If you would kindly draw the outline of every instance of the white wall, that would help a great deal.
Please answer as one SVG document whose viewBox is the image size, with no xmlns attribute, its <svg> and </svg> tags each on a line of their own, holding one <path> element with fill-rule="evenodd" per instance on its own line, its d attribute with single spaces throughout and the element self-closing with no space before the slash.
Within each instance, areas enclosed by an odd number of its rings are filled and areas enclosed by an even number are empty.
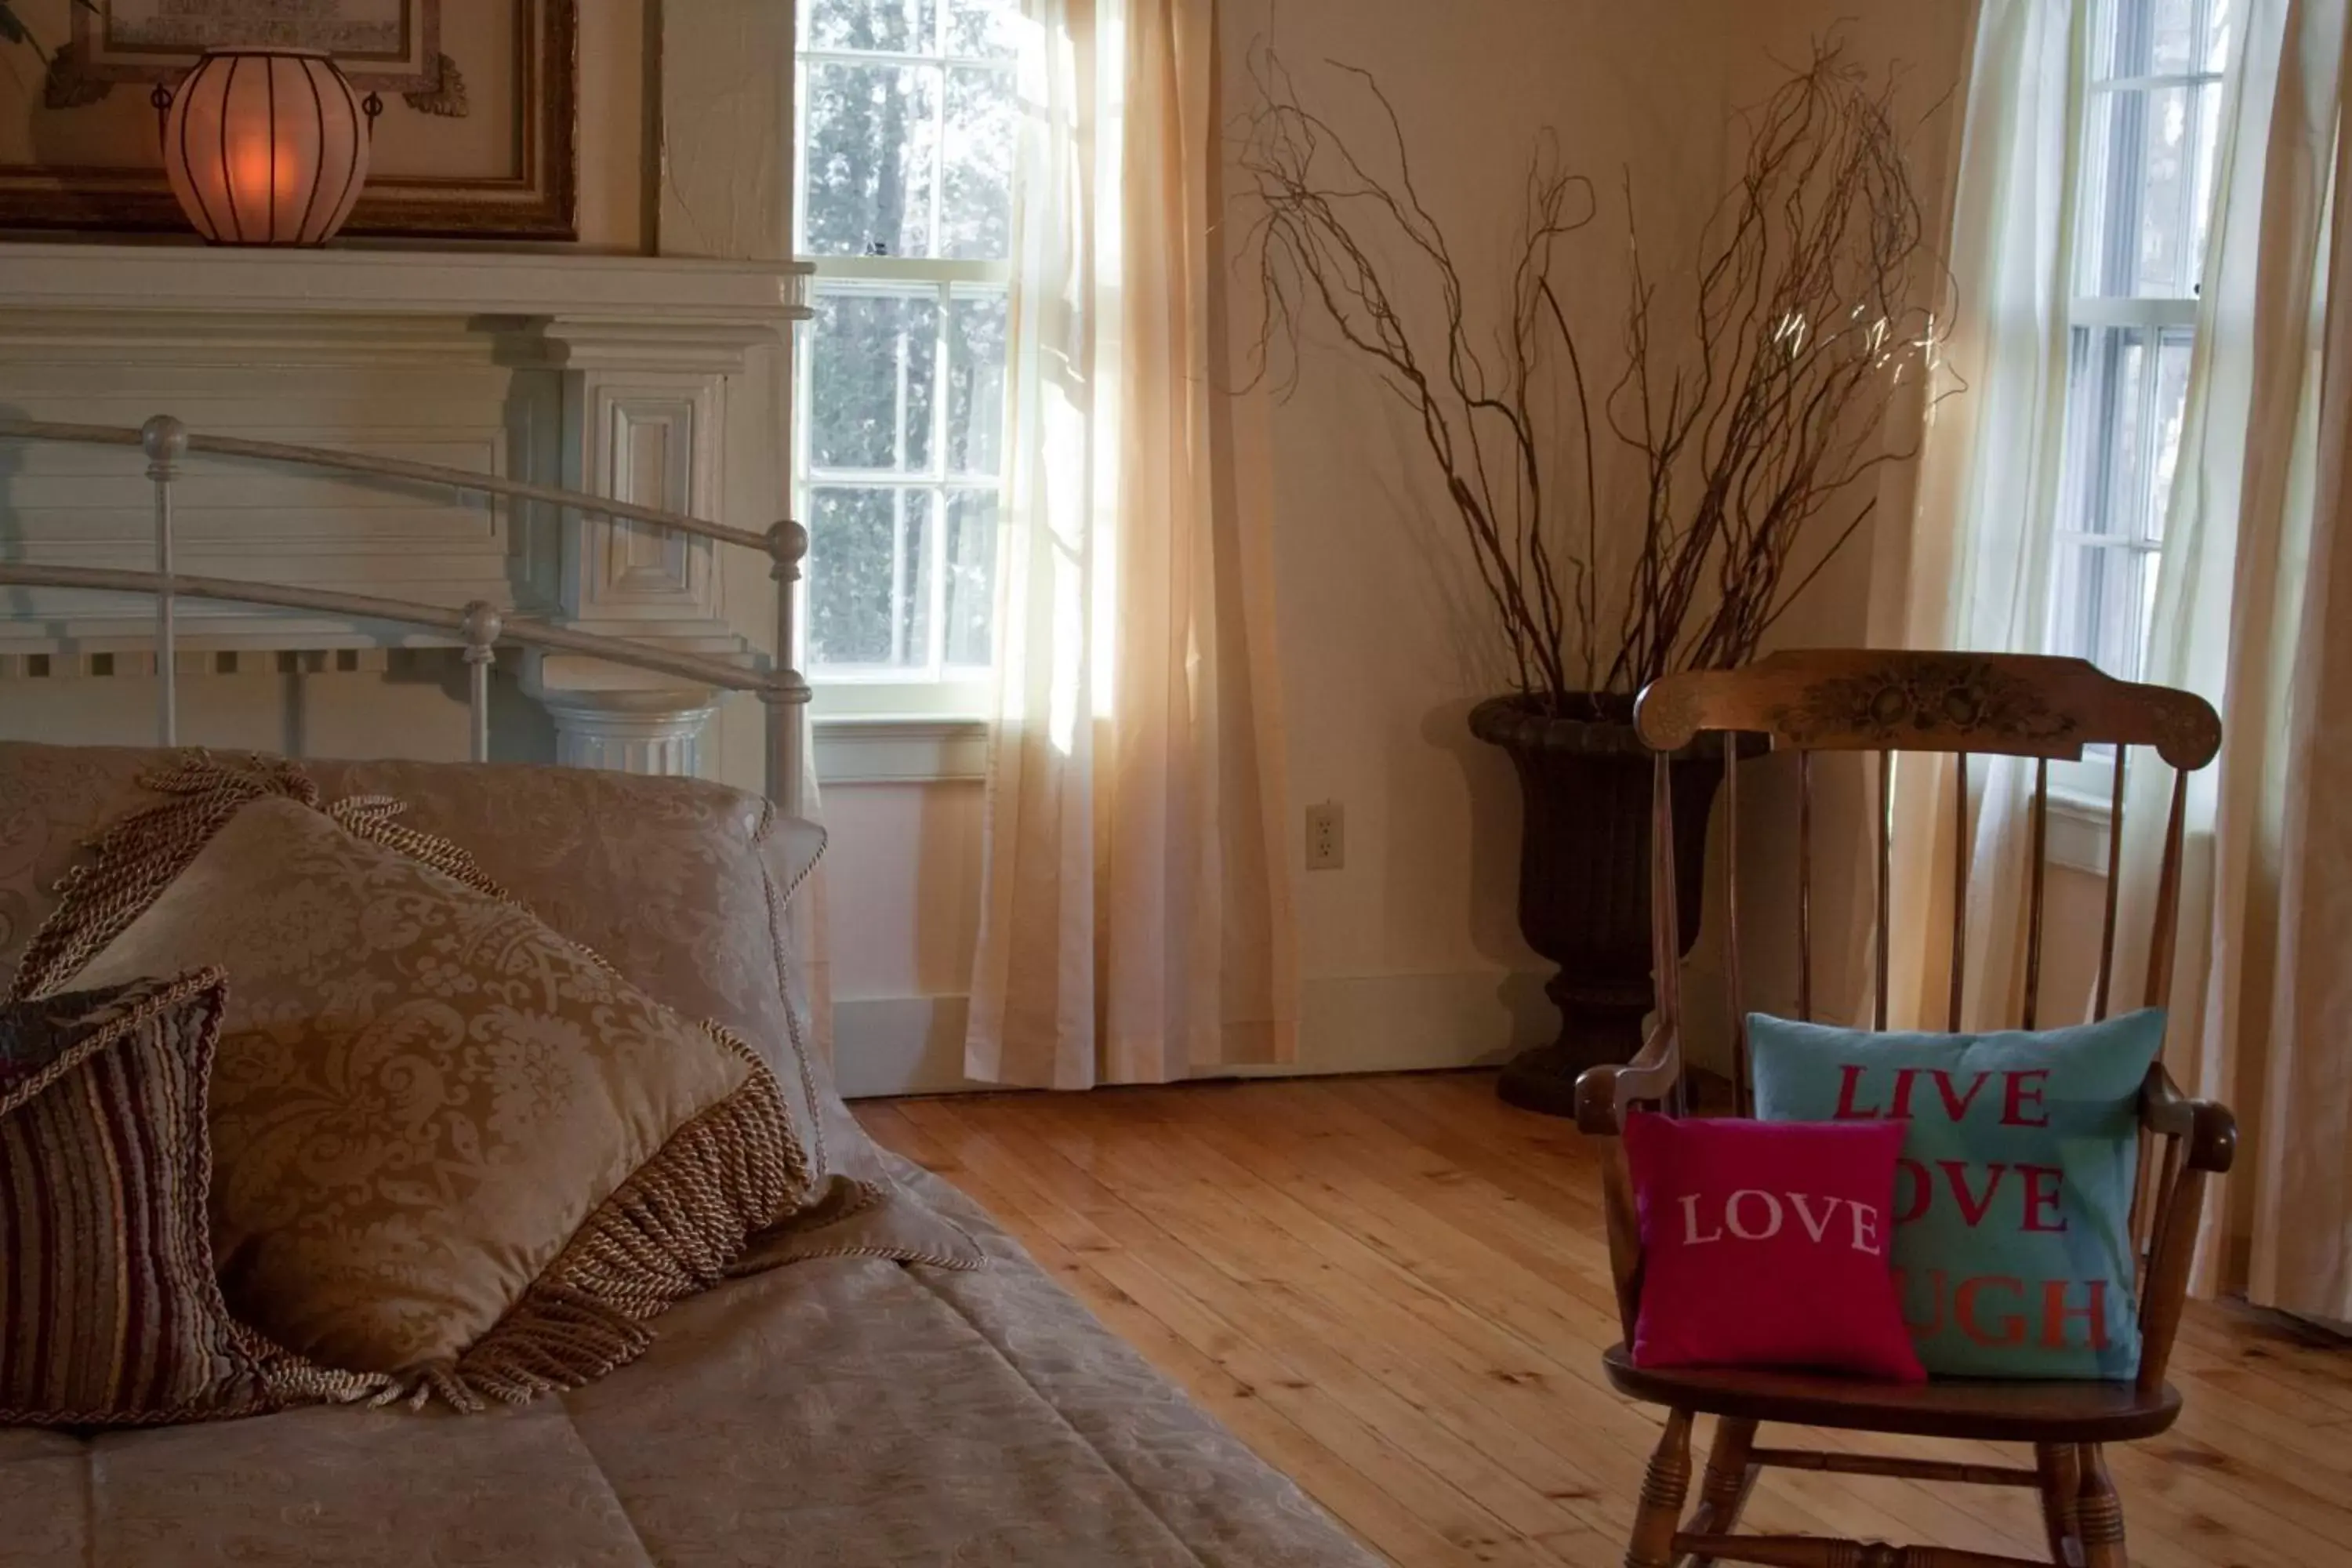
<svg viewBox="0 0 2352 1568">
<path fill-rule="evenodd" d="M 659 100 L 648 74 L 656 62 L 647 37 L 649 13 L 658 12 L 660 0 L 579 0 L 578 57 L 580 64 L 580 162 L 579 241 L 582 248 L 625 253 L 651 253 L 653 235 L 646 174 L 651 139 L 647 107 Z"/>
</svg>

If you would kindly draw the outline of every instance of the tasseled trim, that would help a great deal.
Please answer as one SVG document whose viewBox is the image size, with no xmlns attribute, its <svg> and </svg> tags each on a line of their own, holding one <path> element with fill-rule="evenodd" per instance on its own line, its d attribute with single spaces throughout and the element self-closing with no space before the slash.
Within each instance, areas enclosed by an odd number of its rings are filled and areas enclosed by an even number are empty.
<svg viewBox="0 0 2352 1568">
<path fill-rule="evenodd" d="M 55 887 L 61 900 L 27 947 L 7 995 L 12 1002 L 36 998 L 61 987 L 152 904 L 236 812 L 256 800 L 282 796 L 322 812 L 352 835 L 415 859 L 488 896 L 513 902 L 459 845 L 397 825 L 394 819 L 405 804 L 386 796 L 357 796 L 325 805 L 316 783 L 292 761 L 255 754 L 226 757 L 194 749 L 149 769 L 136 780 L 142 787 L 173 797 L 131 814 L 89 842 L 95 858 L 70 869 Z"/>
<path fill-rule="evenodd" d="M 269 1343 L 257 1359 L 256 1373 L 265 1394 L 266 1408 L 274 1409 L 313 1404 L 386 1405 L 401 1398 L 405 1391 L 402 1380 L 390 1374 L 347 1372 L 325 1368 Z"/>
<path fill-rule="evenodd" d="M 407 803 L 389 795 L 348 796 L 323 808 L 331 818 L 353 836 L 389 849 L 438 871 L 478 893 L 520 908 L 520 901 L 486 873 L 464 847 L 448 839 L 400 825 L 394 819 L 407 809 Z"/>
<path fill-rule="evenodd" d="M 436 1398 L 463 1414 L 482 1413 L 493 1402 L 521 1405 L 545 1394 L 580 1387 L 636 1359 L 653 1342 L 651 1331 L 613 1307 L 585 1294 L 542 1283 L 535 1284 L 488 1334 L 454 1363 L 436 1363 L 414 1375 L 395 1394 L 415 1410 Z"/>
<path fill-rule="evenodd" d="M 580 1387 L 636 1359 L 654 1339 L 643 1324 L 678 1300 L 721 1282 L 751 1237 L 805 1196 L 810 1180 L 805 1157 L 793 1134 L 773 1075 L 747 1045 L 707 1023 L 704 1027 L 750 1068 L 750 1078 L 737 1090 L 683 1126 L 589 1216 L 559 1256 L 489 1331 L 452 1362 L 429 1367 L 410 1378 L 404 1392 L 413 1407 L 436 1397 L 462 1412 L 481 1411 L 492 1401 L 520 1405 L 543 1394 Z"/>
</svg>

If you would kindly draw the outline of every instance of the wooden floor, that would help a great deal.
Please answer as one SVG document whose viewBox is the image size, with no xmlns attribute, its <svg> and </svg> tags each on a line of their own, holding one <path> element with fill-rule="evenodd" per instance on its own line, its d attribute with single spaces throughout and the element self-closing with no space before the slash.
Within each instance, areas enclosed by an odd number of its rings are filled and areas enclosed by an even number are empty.
<svg viewBox="0 0 2352 1568">
<path fill-rule="evenodd" d="M 1615 1564 L 1657 1417 L 1606 1390 L 1597 1352 L 1617 1338 L 1591 1156 L 1570 1126 L 1500 1106 L 1486 1074 L 1444 1074 L 861 1103 L 857 1114 L 881 1142 L 947 1177 L 984 1205 L 1110 1326 L 1366 1541 L 1401 1564 Z M 2195 1305 L 2174 1363 L 2188 1410 L 2171 1435 L 2111 1456 L 2131 1528 L 2131 1560 L 2148 1568 L 2320 1568 L 2352 1564 L 2352 1352 L 2263 1317 Z M 1751 1526 L 2034 1555 L 2042 1541 L 2031 1493 L 1773 1471 L 1750 1507 Z M 1894 1440 L 1901 1451 L 1988 1458 L 1992 1446 Z M 1863 1446 L 1822 1433 L 1822 1447 Z"/>
</svg>

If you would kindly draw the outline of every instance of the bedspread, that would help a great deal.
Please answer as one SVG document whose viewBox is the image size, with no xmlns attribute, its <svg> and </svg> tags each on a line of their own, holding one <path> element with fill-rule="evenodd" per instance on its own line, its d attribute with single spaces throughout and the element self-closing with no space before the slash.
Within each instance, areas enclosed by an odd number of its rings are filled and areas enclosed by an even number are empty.
<svg viewBox="0 0 2352 1568">
<path fill-rule="evenodd" d="M 177 1565 L 581 1564 L 583 1568 L 709 1568 L 742 1564 L 1252 1564 L 1359 1568 L 1371 1560 L 1305 1498 L 1100 1325 L 961 1194 L 894 1157 L 894 1174 L 991 1254 L 990 1268 L 963 1272 L 858 1257 L 817 1258 L 735 1281 L 671 1310 L 643 1360 L 582 1391 L 483 1416 L 323 1407 L 226 1424 L 83 1437 L 24 1430 L 0 1431 L 0 1563 L 14 1568 Z"/>
</svg>

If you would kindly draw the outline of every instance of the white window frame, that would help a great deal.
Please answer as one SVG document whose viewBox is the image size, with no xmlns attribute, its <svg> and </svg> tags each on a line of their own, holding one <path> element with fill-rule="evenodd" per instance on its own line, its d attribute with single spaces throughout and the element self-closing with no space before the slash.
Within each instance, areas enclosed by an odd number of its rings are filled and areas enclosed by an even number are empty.
<svg viewBox="0 0 2352 1568">
<path fill-rule="evenodd" d="M 2220 90 L 2199 95 L 2192 89 L 2220 84 L 2224 73 L 2217 68 L 2101 79 L 2095 41 L 2084 53 L 2081 119 L 2071 130 L 2079 167 L 2084 170 L 2084 188 L 2076 195 L 2069 285 L 2082 287 L 2084 256 L 2112 231 L 2093 232 L 2094 197 L 2104 195 L 2096 208 L 2108 225 L 2127 220 L 2136 234 L 2140 194 L 2112 184 L 2101 193 L 2091 188 L 2091 151 L 2105 106 L 2116 92 L 2169 89 L 2190 89 L 2190 102 L 2217 116 L 2221 109 Z M 2071 295 L 2066 320 L 2070 342 L 2076 329 L 2136 328 L 2145 331 L 2150 347 L 2141 371 L 2145 405 L 2150 412 L 2142 433 L 2149 471 L 2153 471 L 2157 429 L 2155 389 L 2162 360 L 2159 346 L 2168 336 L 2185 335 L 2194 342 L 2200 301 L 2191 296 L 2141 296 L 2131 292 Z M 2090 868 L 2105 870 L 2104 831 L 2111 808 L 2116 766 L 2113 752 L 2099 751 L 2052 765 L 2053 807 L 2080 830 L 2061 833 L 2099 857 Z M 2163 543 L 2140 532 L 2122 533 L 2066 527 L 2063 515 L 2053 542 L 2045 645 L 2053 652 L 2080 653 L 2082 643 L 2059 643 L 2068 556 L 2086 548 L 2158 558 Z M 2214 0 L 2195 0 L 2193 37 L 2201 42 L 2210 32 Z M 2085 0 L 2095 7 L 2092 20 L 2103 25 L 2115 0 Z M 2070 460 L 2078 442 L 2098 438 L 2071 428 L 2064 432 Z M 2063 407 L 2071 425 L 2076 398 L 2070 374 Z M 2186 181 L 2191 201 L 2198 195 L 2193 171 Z M 2142 625 L 2140 655 L 2145 658 L 2147 628 Z M 2194 233 L 2195 215 L 2185 215 Z"/>
<path fill-rule="evenodd" d="M 937 69 L 943 88 L 950 71 L 961 68 L 1014 74 L 1018 62 L 1004 58 L 947 53 L 949 5 L 935 8 L 934 53 L 803 47 L 795 48 L 793 222 L 797 258 L 812 267 L 810 297 L 865 291 L 902 297 L 926 288 L 936 291 L 941 317 L 933 371 L 932 468 L 920 474 L 856 469 L 818 469 L 813 462 L 814 330 L 804 328 L 794 359 L 794 407 L 791 484 L 796 514 L 814 522 L 812 490 L 831 484 L 936 493 L 973 487 L 985 476 L 952 473 L 947 467 L 949 404 L 946 324 L 950 302 L 960 292 L 1010 296 L 1011 262 L 817 254 L 799 251 L 805 231 L 805 165 L 800 153 L 808 146 L 809 68 L 837 64 Z M 927 668 L 836 666 L 812 668 L 806 652 L 813 614 L 805 608 L 798 619 L 803 645 L 795 653 L 813 687 L 812 715 L 817 720 L 821 772 L 829 733 L 867 746 L 894 721 L 918 740 L 941 738 L 965 748 L 994 706 L 992 667 L 949 666 L 934 658 Z M 943 519 L 930 531 L 932 626 L 944 637 L 948 531 Z M 940 234 L 946 182 L 947 136 L 933 138 L 929 233 Z M 793 0 L 799 38 L 807 37 L 807 0 Z M 961 765 L 930 776 L 963 777 Z M 1006 478 L 1001 459 L 996 483 L 1001 497 Z M 813 552 L 809 570 L 822 571 L 821 557 Z"/>
</svg>

